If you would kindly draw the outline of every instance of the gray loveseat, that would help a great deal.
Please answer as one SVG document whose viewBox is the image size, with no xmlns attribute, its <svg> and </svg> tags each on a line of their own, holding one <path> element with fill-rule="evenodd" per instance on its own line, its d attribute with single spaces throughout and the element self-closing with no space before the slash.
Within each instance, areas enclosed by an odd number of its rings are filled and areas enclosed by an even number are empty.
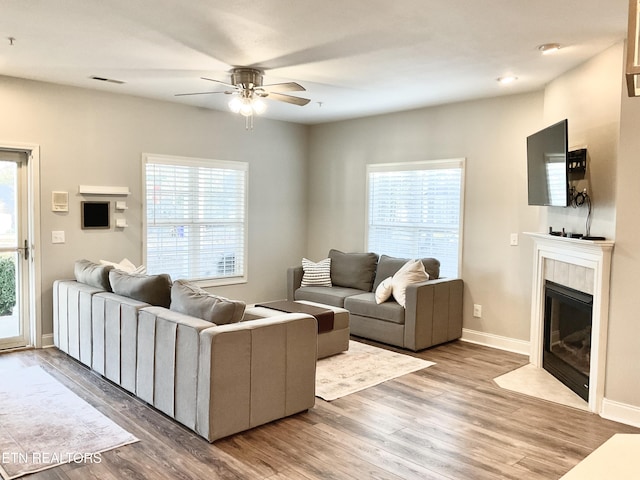
<svg viewBox="0 0 640 480">
<path fill-rule="evenodd" d="M 331 259 L 331 286 L 301 286 L 304 271 L 302 266 L 292 267 L 287 270 L 287 294 L 289 300 L 305 300 L 346 308 L 350 313 L 350 328 L 353 335 L 416 351 L 459 338 L 462 334 L 462 306 L 463 284 L 461 279 L 439 278 L 439 261 L 432 258 L 421 259 L 429 276 L 429 280 L 409 285 L 406 290 L 406 307 L 401 306 L 393 297 L 377 305 L 374 293 L 382 281 L 396 273 L 409 260 L 383 255 L 379 257 L 373 253 L 345 253 L 332 249 L 327 257 Z"/>
<path fill-rule="evenodd" d="M 211 441 L 314 407 L 317 330 L 315 318 L 304 314 L 283 314 L 269 318 L 218 325 L 211 322 L 183 312 L 189 309 L 208 315 L 219 312 L 232 321 L 242 319 L 244 304 L 217 297 L 199 298 L 202 292 L 181 281 L 171 282 L 168 276 L 122 276 L 121 272 L 84 264 L 91 270 L 88 274 L 76 265 L 76 280 L 59 280 L 54 282 L 54 342 L 58 348 L 164 413 Z M 125 295 L 110 291 L 112 286 Z M 179 311 L 168 309 L 176 304 Z"/>
</svg>

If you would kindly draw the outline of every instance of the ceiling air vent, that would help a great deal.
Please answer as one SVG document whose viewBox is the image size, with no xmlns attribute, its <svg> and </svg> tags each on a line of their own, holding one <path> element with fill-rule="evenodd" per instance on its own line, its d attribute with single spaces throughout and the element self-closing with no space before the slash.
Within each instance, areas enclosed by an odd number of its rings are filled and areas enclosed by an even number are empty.
<svg viewBox="0 0 640 480">
<path fill-rule="evenodd" d="M 123 81 L 96 76 L 91 76 L 90 79 L 106 82 L 117 84 L 124 84 L 125 82 Z"/>
</svg>

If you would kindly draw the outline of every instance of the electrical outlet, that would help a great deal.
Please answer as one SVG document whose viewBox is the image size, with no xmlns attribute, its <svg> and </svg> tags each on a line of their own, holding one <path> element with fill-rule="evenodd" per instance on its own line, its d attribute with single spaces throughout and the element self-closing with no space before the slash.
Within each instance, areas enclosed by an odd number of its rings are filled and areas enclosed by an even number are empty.
<svg viewBox="0 0 640 480">
<path fill-rule="evenodd" d="M 519 239 L 518 238 L 518 233 L 512 233 L 510 237 L 510 245 L 513 246 L 517 246 L 518 244 Z"/>
<path fill-rule="evenodd" d="M 479 304 L 474 304 L 473 307 L 473 316 L 477 318 L 481 318 L 482 316 L 482 306 Z"/>
</svg>

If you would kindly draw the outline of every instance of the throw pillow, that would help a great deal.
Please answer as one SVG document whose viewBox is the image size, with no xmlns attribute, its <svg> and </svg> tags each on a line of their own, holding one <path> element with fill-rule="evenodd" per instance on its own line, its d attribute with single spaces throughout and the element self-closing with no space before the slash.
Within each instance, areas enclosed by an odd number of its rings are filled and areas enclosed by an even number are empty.
<svg viewBox="0 0 640 480">
<path fill-rule="evenodd" d="M 85 259 L 75 261 L 74 268 L 74 274 L 76 281 L 110 292 L 112 291 L 109 279 L 109 273 L 113 268 L 112 266 L 100 265 Z"/>
<path fill-rule="evenodd" d="M 377 304 L 383 303 L 391 297 L 393 289 L 392 284 L 392 277 L 388 277 L 379 284 L 375 292 L 375 299 Z"/>
<path fill-rule="evenodd" d="M 408 285 L 428 280 L 429 277 L 421 260 L 409 260 L 392 278 L 392 295 L 401 306 L 406 307 L 406 290 Z"/>
<path fill-rule="evenodd" d="M 119 270 L 129 273 L 138 273 L 142 274 L 146 273 L 146 267 L 143 265 L 136 267 L 129 259 L 125 258 L 119 262 L 115 262 L 104 260 L 100 260 L 101 265 L 110 265 Z"/>
<path fill-rule="evenodd" d="M 373 287 L 374 291 L 383 280 L 390 276 L 393 276 L 409 259 L 405 258 L 393 257 L 385 255 L 381 255 L 378 263 L 376 275 Z M 430 279 L 439 279 L 439 272 L 440 262 L 434 258 L 422 258 L 421 260 L 425 267 Z"/>
<path fill-rule="evenodd" d="M 330 274 L 331 264 L 331 259 L 327 258 L 316 263 L 304 258 L 302 260 L 303 276 L 301 284 L 301 287 L 316 286 L 331 287 L 332 285 Z"/>
<path fill-rule="evenodd" d="M 171 299 L 171 277 L 167 274 L 152 275 L 130 274 L 113 268 L 109 273 L 109 280 L 114 293 L 138 300 L 155 306 L 170 307 Z"/>
<path fill-rule="evenodd" d="M 170 309 L 174 311 L 195 317 L 220 325 L 239 322 L 243 317 L 246 305 L 244 302 L 240 301 L 231 300 L 227 298 L 215 295 L 199 287 L 184 280 L 176 280 L 171 287 L 171 302 Z"/>
<path fill-rule="evenodd" d="M 376 268 L 378 260 L 378 255 L 374 253 L 345 253 L 331 248 L 328 255 L 331 260 L 331 281 L 333 285 L 362 290 L 368 292 L 372 291 L 372 286 L 376 272 Z"/>
</svg>

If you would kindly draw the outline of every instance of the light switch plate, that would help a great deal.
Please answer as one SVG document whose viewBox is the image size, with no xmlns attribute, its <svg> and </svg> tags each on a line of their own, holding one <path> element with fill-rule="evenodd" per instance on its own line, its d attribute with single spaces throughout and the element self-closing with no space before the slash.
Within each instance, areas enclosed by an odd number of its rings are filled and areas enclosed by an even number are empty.
<svg viewBox="0 0 640 480">
<path fill-rule="evenodd" d="M 66 240 L 65 239 L 65 231 L 52 231 L 51 234 L 51 240 L 53 244 L 64 244 Z"/>
</svg>

